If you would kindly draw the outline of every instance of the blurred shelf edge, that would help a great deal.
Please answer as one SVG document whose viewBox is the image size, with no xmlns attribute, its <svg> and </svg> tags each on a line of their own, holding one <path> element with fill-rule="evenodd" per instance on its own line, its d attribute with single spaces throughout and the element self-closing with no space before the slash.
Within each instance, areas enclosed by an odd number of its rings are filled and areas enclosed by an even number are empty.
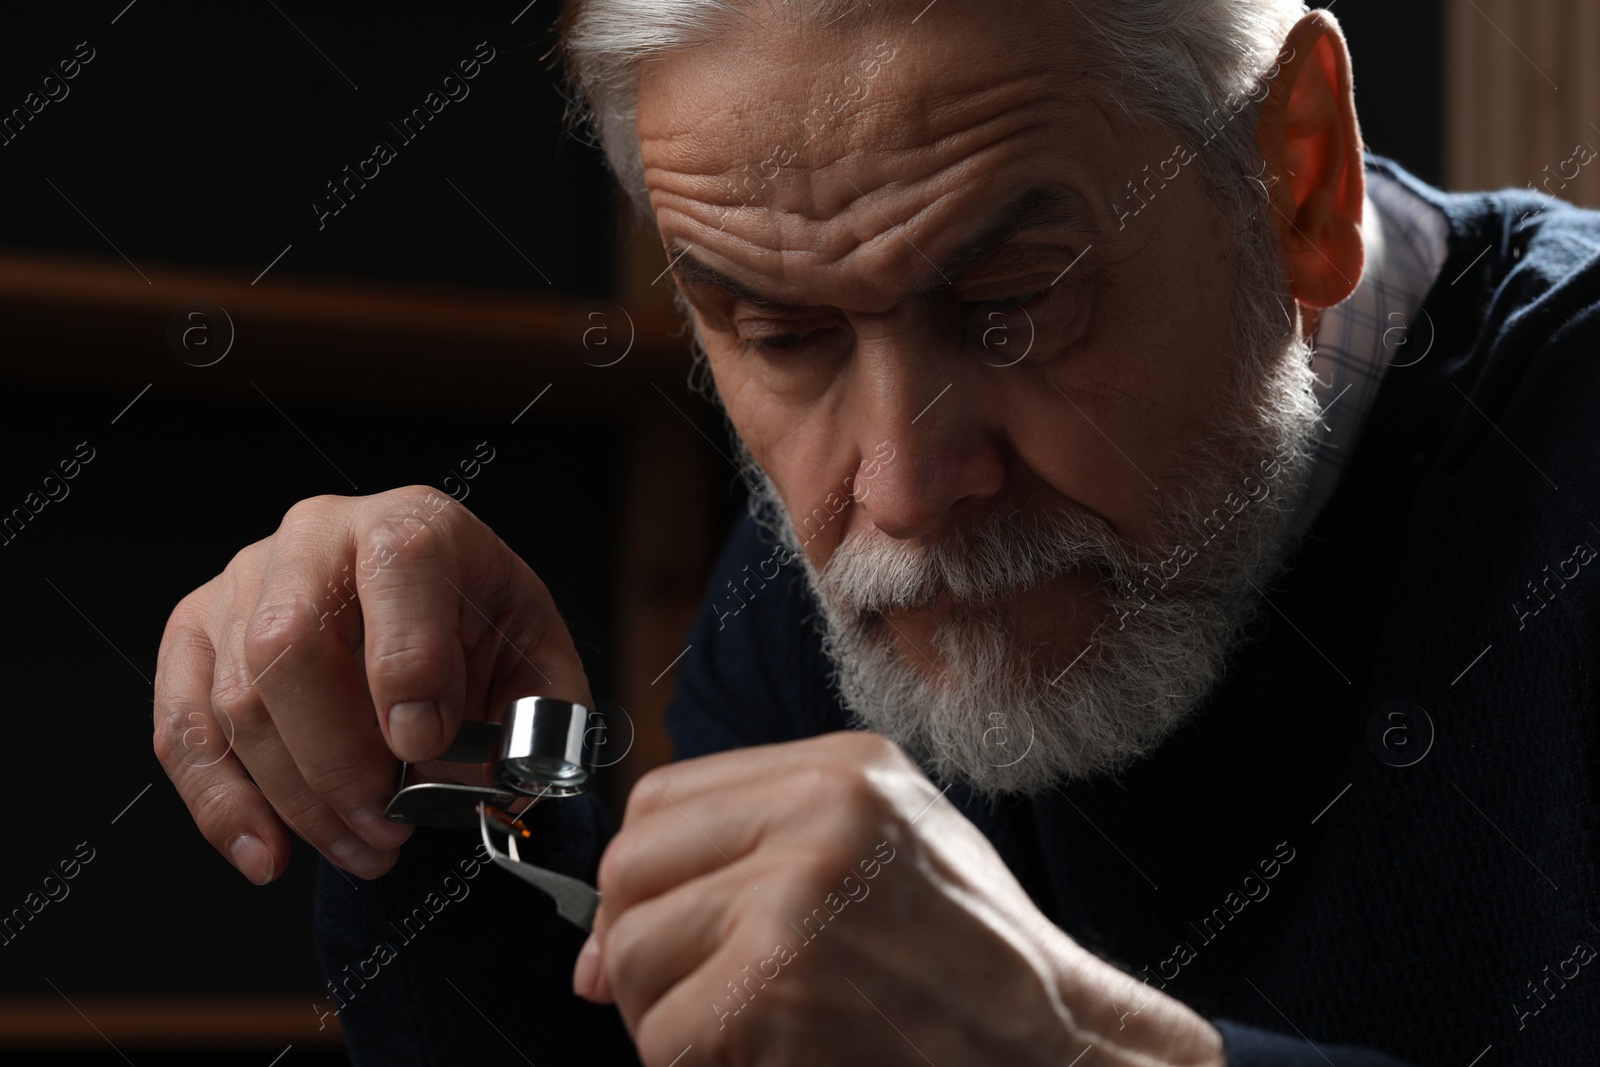
<svg viewBox="0 0 1600 1067">
<path fill-rule="evenodd" d="M 177 996 L 165 997 L 77 997 L 70 1003 L 60 998 L 0 998 L 0 1048 L 92 1048 L 106 1045 L 137 1047 L 170 1047 L 189 1046 L 234 1047 L 289 1043 L 305 1046 L 343 1046 L 343 1035 L 335 1015 L 316 1016 L 317 995 L 308 993 L 304 996 L 220 997 Z"/>
<path fill-rule="evenodd" d="M 8 377 L 47 383 L 122 385 L 156 382 L 204 392 L 248 390 L 252 380 L 307 395 L 482 406 L 506 404 L 509 385 L 550 382 L 552 407 L 616 412 L 662 403 L 648 384 L 660 379 L 681 389 L 689 364 L 684 327 L 658 292 L 625 297 L 625 317 L 588 318 L 596 299 L 294 276 L 281 268 L 255 283 L 242 275 L 147 263 L 138 270 L 119 259 L 74 257 L 0 249 L 0 366 Z M 180 308 L 211 304 L 226 310 L 235 338 L 227 358 L 209 368 L 186 364 L 168 342 L 168 325 Z M 579 347 L 592 323 L 593 350 Z"/>
</svg>

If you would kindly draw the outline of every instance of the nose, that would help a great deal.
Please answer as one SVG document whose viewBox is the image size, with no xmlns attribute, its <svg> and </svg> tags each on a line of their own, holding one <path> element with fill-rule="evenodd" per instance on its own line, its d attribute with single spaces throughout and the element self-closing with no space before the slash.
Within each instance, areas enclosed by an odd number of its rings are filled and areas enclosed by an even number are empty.
<svg viewBox="0 0 1600 1067">
<path fill-rule="evenodd" d="M 984 511 L 1002 491 L 1007 477 L 1005 438 L 993 384 L 985 384 L 982 364 L 955 359 L 930 359 L 908 351 L 907 337 L 858 348 L 851 391 L 856 398 L 854 435 L 864 460 L 856 481 L 856 500 L 875 526 L 891 537 L 906 539 L 932 534 L 968 513 Z"/>
</svg>

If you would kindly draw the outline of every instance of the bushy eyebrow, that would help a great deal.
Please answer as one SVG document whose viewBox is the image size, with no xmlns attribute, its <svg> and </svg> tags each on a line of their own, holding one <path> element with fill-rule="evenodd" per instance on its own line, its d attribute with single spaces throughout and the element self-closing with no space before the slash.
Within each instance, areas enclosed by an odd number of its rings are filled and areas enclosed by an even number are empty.
<svg viewBox="0 0 1600 1067">
<path fill-rule="evenodd" d="M 978 236 L 953 252 L 938 269 L 941 276 L 948 281 L 960 278 L 989 255 L 1021 234 L 1031 230 L 1068 225 L 1076 233 L 1090 234 L 1098 229 L 1094 213 L 1083 197 L 1069 187 L 1057 184 L 1030 187 L 1007 204 Z"/>
<path fill-rule="evenodd" d="M 929 288 L 946 287 L 1018 236 L 1031 230 L 1067 226 L 1079 233 L 1093 233 L 1098 227 L 1094 212 L 1082 196 L 1067 186 L 1042 184 L 1029 188 L 1006 204 L 979 234 L 946 257 L 942 266 L 935 267 L 941 282 Z M 794 313 L 810 310 L 805 306 L 784 302 L 697 259 L 686 246 L 674 239 L 668 244 L 669 262 L 680 285 L 717 288 L 765 312 Z"/>
<path fill-rule="evenodd" d="M 720 289 L 764 311 L 775 312 L 796 312 L 805 310 L 803 306 L 781 302 L 702 262 L 674 239 L 668 247 L 673 265 L 672 271 L 682 287 L 710 287 Z"/>
</svg>

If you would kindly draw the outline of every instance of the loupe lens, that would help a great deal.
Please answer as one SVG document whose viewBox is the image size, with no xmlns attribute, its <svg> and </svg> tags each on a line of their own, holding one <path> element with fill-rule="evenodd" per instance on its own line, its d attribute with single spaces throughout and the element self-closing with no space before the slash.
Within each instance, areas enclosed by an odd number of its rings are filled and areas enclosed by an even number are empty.
<svg viewBox="0 0 1600 1067">
<path fill-rule="evenodd" d="M 504 719 L 503 745 L 499 765 L 499 775 L 503 783 L 523 793 L 562 797 L 585 792 L 590 785 L 592 761 L 586 747 L 590 710 L 581 705 L 548 697 L 531 697 L 515 701 L 507 708 Z"/>
</svg>

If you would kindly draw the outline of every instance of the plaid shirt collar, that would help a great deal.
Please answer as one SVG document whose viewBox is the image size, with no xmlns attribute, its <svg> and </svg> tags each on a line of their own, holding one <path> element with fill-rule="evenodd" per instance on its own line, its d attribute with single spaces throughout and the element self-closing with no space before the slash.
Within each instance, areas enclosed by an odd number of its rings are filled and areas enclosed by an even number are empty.
<svg viewBox="0 0 1600 1067">
<path fill-rule="evenodd" d="M 1406 351 L 1407 331 L 1442 268 L 1448 249 L 1449 223 L 1444 213 L 1384 174 L 1368 169 L 1363 228 L 1367 262 L 1357 288 L 1345 301 L 1323 312 L 1315 334 L 1312 365 L 1321 413 L 1320 435 L 1310 480 L 1296 507 L 1297 521 L 1292 535 L 1297 546 L 1333 495 L 1388 367 L 1407 364 L 1414 358 Z"/>
</svg>

